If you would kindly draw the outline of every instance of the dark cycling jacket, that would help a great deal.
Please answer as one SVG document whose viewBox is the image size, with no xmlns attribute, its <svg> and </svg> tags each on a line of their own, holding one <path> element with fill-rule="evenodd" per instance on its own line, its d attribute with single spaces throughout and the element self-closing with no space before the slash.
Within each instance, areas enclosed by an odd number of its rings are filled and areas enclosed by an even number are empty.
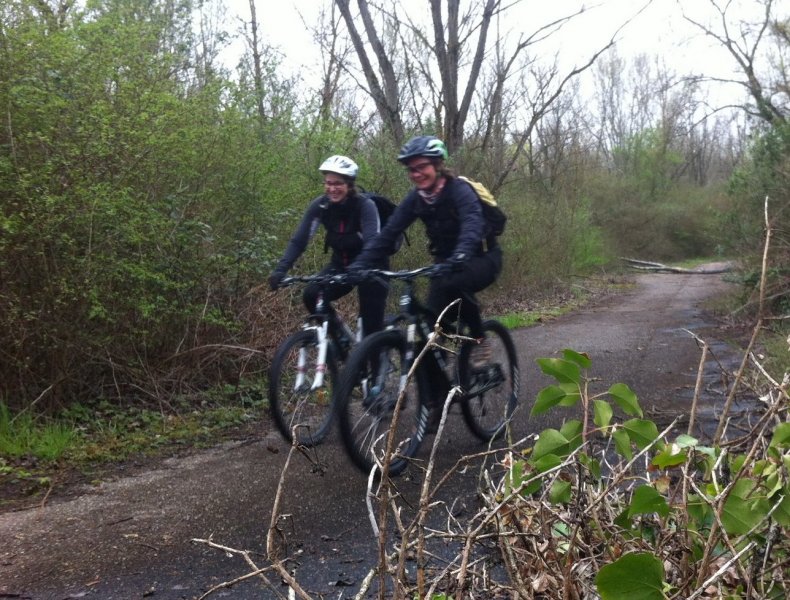
<svg viewBox="0 0 790 600">
<path fill-rule="evenodd" d="M 366 242 L 376 236 L 380 228 L 378 212 L 374 202 L 368 198 L 360 196 L 351 196 L 338 203 L 332 203 L 325 194 L 314 199 L 307 208 L 301 221 L 291 238 L 275 270 L 285 273 L 289 270 L 306 249 L 308 243 L 318 230 L 320 225 L 324 224 L 327 234 L 326 245 L 332 249 L 331 265 L 342 270 L 355 259 Z"/>
<path fill-rule="evenodd" d="M 480 201 L 470 185 L 455 178 L 448 178 L 441 193 L 433 203 L 427 203 L 414 188 L 403 200 L 377 236 L 365 244 L 364 249 L 354 262 L 355 266 L 369 267 L 388 255 L 394 240 L 416 220 L 420 219 L 424 223 L 429 243 L 429 250 L 436 260 L 441 261 L 459 253 L 469 257 L 485 254 L 483 244 L 485 225 Z"/>
</svg>

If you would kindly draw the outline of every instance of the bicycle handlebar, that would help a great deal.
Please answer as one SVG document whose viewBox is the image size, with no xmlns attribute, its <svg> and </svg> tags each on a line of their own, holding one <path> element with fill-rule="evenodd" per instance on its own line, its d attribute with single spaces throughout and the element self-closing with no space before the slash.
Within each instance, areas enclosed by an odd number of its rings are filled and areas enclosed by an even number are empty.
<svg viewBox="0 0 790 600">
<path fill-rule="evenodd" d="M 300 283 L 317 283 L 321 284 L 342 283 L 346 283 L 347 275 L 344 273 L 339 273 L 335 274 L 327 274 L 299 275 L 287 276 L 283 278 L 278 287 L 286 287 Z"/>
<path fill-rule="evenodd" d="M 421 276 L 430 276 L 436 271 L 437 265 L 430 265 L 419 267 L 415 269 L 395 271 L 380 269 L 369 269 L 362 272 L 366 278 L 371 277 L 380 277 L 385 279 L 408 280 Z"/>
<path fill-rule="evenodd" d="M 347 284 L 361 280 L 376 278 L 402 280 L 410 280 L 420 276 L 431 276 L 435 271 L 438 265 L 427 265 L 415 269 L 395 271 L 380 269 L 365 269 L 358 272 L 326 274 L 302 275 L 287 276 L 280 282 L 279 287 L 286 287 L 300 283 L 339 284 Z"/>
</svg>

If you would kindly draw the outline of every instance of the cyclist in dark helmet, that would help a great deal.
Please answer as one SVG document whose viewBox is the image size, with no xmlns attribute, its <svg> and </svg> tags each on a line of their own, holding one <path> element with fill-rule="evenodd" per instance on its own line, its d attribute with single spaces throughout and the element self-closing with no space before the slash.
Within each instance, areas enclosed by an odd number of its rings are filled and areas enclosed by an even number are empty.
<svg viewBox="0 0 790 600">
<path fill-rule="evenodd" d="M 376 236 L 380 230 L 379 213 L 373 200 L 360 194 L 355 186 L 359 166 L 347 156 L 335 155 L 326 159 L 318 169 L 323 175 L 324 193 L 310 202 L 299 225 L 293 234 L 282 257 L 269 278 L 270 288 L 275 290 L 296 261 L 304 252 L 308 243 L 322 225 L 326 231 L 325 247 L 332 250 L 329 264 L 322 270 L 321 274 L 342 273 L 361 251 L 365 242 Z M 382 329 L 388 287 L 385 282 L 369 280 L 358 284 L 359 309 L 362 322 L 363 336 Z M 319 288 L 318 284 L 310 284 L 304 288 L 303 302 L 310 313 L 315 311 Z M 330 302 L 348 294 L 354 287 L 348 284 L 334 284 L 325 290 L 325 299 Z M 375 263 L 378 268 L 388 268 L 388 261 L 385 257 Z"/>
<path fill-rule="evenodd" d="M 495 281 L 502 269 L 502 251 L 495 237 L 486 237 L 485 223 L 480 201 L 470 184 L 458 178 L 445 164 L 448 154 L 445 144 L 435 136 L 419 136 L 411 139 L 403 146 L 397 158 L 405 167 L 414 187 L 401 202 L 379 235 L 367 241 L 362 252 L 350 266 L 350 270 L 359 270 L 372 267 L 386 255 L 394 240 L 418 218 L 424 223 L 429 244 L 429 251 L 436 263 L 442 265 L 439 274 L 430 281 L 427 305 L 438 314 L 453 301 L 468 294 L 460 307 L 461 318 L 469 327 L 471 336 L 477 338 L 479 342 L 472 352 L 472 366 L 481 366 L 490 360 L 490 346 L 485 338 L 479 305 L 472 295 L 490 286 Z"/>
</svg>

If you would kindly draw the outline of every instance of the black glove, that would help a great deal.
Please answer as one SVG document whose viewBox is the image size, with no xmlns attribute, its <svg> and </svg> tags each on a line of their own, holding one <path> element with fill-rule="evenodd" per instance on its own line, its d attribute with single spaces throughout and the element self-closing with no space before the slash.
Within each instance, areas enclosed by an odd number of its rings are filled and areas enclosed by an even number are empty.
<svg viewBox="0 0 790 600">
<path fill-rule="evenodd" d="M 367 270 L 357 265 L 351 264 L 346 268 L 345 275 L 345 283 L 352 285 L 357 285 L 364 280 L 366 276 Z"/>
<path fill-rule="evenodd" d="M 282 281 L 285 277 L 285 272 L 279 271 L 274 271 L 269 277 L 268 282 L 271 290 L 273 291 L 279 288 Z"/>
<path fill-rule="evenodd" d="M 454 272 L 456 265 L 449 262 L 444 262 L 435 264 L 429 276 L 433 279 L 439 279 L 448 276 Z"/>
<path fill-rule="evenodd" d="M 466 261 L 466 255 L 458 252 L 450 257 L 444 262 L 436 264 L 431 275 L 432 278 L 441 278 L 461 271 Z"/>
<path fill-rule="evenodd" d="M 452 266 L 453 271 L 458 271 L 462 270 L 463 266 L 467 261 L 468 257 L 466 254 L 460 253 L 455 253 L 447 260 L 447 264 Z"/>
</svg>

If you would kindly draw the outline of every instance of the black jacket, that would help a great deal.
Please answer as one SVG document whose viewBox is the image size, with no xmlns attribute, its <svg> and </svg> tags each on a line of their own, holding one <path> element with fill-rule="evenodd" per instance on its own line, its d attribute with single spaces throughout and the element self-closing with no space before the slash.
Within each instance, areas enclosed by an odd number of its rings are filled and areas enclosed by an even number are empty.
<svg viewBox="0 0 790 600">
<path fill-rule="evenodd" d="M 380 228 L 378 212 L 374 202 L 370 199 L 359 195 L 347 198 L 338 203 L 332 203 L 325 194 L 314 199 L 307 208 L 299 225 L 293 234 L 275 270 L 284 273 L 288 271 L 305 250 L 309 241 L 323 223 L 327 231 L 326 245 L 332 249 L 331 264 L 341 270 L 354 260 L 360 252 L 364 244 L 377 235 Z"/>
<path fill-rule="evenodd" d="M 373 266 L 383 257 L 388 256 L 394 240 L 416 220 L 420 219 L 424 223 L 429 243 L 429 250 L 436 260 L 441 261 L 457 254 L 462 254 L 469 257 L 483 254 L 485 224 L 479 199 L 470 184 L 455 178 L 448 178 L 443 189 L 438 197 L 433 203 L 428 203 L 414 188 L 402 201 L 378 236 L 366 242 L 363 251 L 354 262 L 354 266 L 365 268 Z"/>
</svg>

